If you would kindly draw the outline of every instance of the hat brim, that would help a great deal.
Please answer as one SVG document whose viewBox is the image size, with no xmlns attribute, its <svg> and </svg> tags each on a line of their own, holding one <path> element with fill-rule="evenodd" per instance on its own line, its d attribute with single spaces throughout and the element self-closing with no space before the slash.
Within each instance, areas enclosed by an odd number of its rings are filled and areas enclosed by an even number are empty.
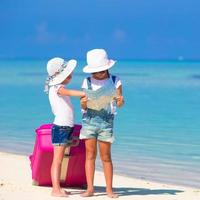
<svg viewBox="0 0 200 200">
<path fill-rule="evenodd" d="M 116 62 L 117 61 L 111 60 L 110 59 L 108 64 L 104 66 L 96 67 L 90 66 L 88 65 L 83 68 L 83 72 L 88 73 L 94 73 L 110 69 Z"/>
<path fill-rule="evenodd" d="M 73 71 L 77 65 L 77 61 L 72 59 L 73 60 L 69 60 L 65 69 L 59 74 L 54 78 L 51 80 L 50 79 L 49 86 L 51 86 L 56 85 L 62 83 Z"/>
</svg>

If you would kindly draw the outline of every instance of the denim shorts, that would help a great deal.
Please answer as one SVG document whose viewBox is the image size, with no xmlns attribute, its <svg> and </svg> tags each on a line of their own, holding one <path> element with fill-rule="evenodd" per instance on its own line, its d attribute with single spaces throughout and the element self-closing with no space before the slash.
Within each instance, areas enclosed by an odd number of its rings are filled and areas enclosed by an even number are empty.
<svg viewBox="0 0 200 200">
<path fill-rule="evenodd" d="M 51 134 L 52 138 L 52 144 L 55 146 L 66 145 L 66 146 L 72 142 L 72 137 L 73 127 L 66 126 L 62 126 L 56 125 L 54 124 L 52 128 Z"/>
<path fill-rule="evenodd" d="M 89 139 L 94 138 L 100 141 L 108 142 L 113 143 L 114 139 L 113 130 L 113 125 L 114 115 L 109 113 L 106 112 L 108 111 L 103 110 L 97 111 L 90 109 L 88 109 L 86 113 L 83 114 L 82 121 L 82 128 L 80 134 L 80 139 Z"/>
</svg>

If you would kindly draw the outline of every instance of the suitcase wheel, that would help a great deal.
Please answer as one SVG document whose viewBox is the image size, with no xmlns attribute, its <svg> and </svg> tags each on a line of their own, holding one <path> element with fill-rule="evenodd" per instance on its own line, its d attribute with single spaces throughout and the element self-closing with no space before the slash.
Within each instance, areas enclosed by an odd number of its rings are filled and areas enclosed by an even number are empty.
<svg viewBox="0 0 200 200">
<path fill-rule="evenodd" d="M 39 184 L 37 181 L 33 180 L 32 183 L 32 185 L 38 186 Z"/>
<path fill-rule="evenodd" d="M 87 189 L 87 184 L 83 184 L 81 188 L 83 189 Z"/>
</svg>

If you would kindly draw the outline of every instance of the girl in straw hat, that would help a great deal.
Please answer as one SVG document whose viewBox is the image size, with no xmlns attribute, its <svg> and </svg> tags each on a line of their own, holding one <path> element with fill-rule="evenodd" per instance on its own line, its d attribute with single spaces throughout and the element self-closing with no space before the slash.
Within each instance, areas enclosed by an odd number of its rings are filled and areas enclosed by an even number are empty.
<svg viewBox="0 0 200 200">
<path fill-rule="evenodd" d="M 84 92 L 75 90 L 70 90 L 64 87 L 69 83 L 72 78 L 72 73 L 77 64 L 77 60 L 73 60 L 65 61 L 64 59 L 56 57 L 48 61 L 47 66 L 48 76 L 45 87 L 45 91 L 49 94 L 49 100 L 51 105 L 52 111 L 55 116 L 52 129 L 52 143 L 54 147 L 54 153 L 53 160 L 51 168 L 52 190 L 52 196 L 67 197 L 69 193 L 60 187 L 60 181 L 61 165 L 64 154 L 65 148 L 70 145 L 71 139 L 71 135 L 73 131 L 74 121 L 74 114 L 72 105 L 70 100 L 70 96 L 83 97 L 85 96 Z"/>
<path fill-rule="evenodd" d="M 86 197 L 93 196 L 94 192 L 94 186 L 93 186 L 95 167 L 95 162 L 97 151 L 97 142 L 99 145 L 100 155 L 102 162 L 105 176 L 106 184 L 106 190 L 108 197 L 112 198 L 116 198 L 119 196 L 113 192 L 112 187 L 113 172 L 113 168 L 111 156 L 111 145 L 114 140 L 113 131 L 113 122 L 115 111 L 116 106 L 121 107 L 124 103 L 122 92 L 122 86 L 119 77 L 113 76 L 109 73 L 108 69 L 112 67 L 116 62 L 108 59 L 106 51 L 103 49 L 94 49 L 87 53 L 87 65 L 82 69 L 86 73 L 91 73 L 91 77 L 86 78 L 83 83 L 82 87 L 85 92 L 87 97 L 83 97 L 81 100 L 81 106 L 83 110 L 82 129 L 81 128 L 80 138 L 85 139 L 86 149 L 86 163 L 85 163 L 87 182 L 87 190 L 81 194 L 82 197 Z"/>
</svg>

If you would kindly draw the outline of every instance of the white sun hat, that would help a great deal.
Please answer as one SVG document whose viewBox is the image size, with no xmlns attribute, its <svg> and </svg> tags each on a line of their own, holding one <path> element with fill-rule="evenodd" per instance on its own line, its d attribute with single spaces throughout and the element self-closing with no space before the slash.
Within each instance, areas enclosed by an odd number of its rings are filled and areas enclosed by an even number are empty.
<svg viewBox="0 0 200 200">
<path fill-rule="evenodd" d="M 73 59 L 69 60 L 70 61 L 65 61 L 64 59 L 57 57 L 50 59 L 47 64 L 47 69 L 48 75 L 45 86 L 45 92 L 48 92 L 48 86 L 51 86 L 56 85 L 61 83 L 70 75 L 77 65 L 77 61 Z"/>
<path fill-rule="evenodd" d="M 83 68 L 83 72 L 88 73 L 93 73 L 102 71 L 106 70 L 110 68 L 114 65 L 116 61 L 109 59 L 108 58 L 106 51 L 103 49 L 94 49 L 87 52 L 87 65 Z"/>
</svg>

